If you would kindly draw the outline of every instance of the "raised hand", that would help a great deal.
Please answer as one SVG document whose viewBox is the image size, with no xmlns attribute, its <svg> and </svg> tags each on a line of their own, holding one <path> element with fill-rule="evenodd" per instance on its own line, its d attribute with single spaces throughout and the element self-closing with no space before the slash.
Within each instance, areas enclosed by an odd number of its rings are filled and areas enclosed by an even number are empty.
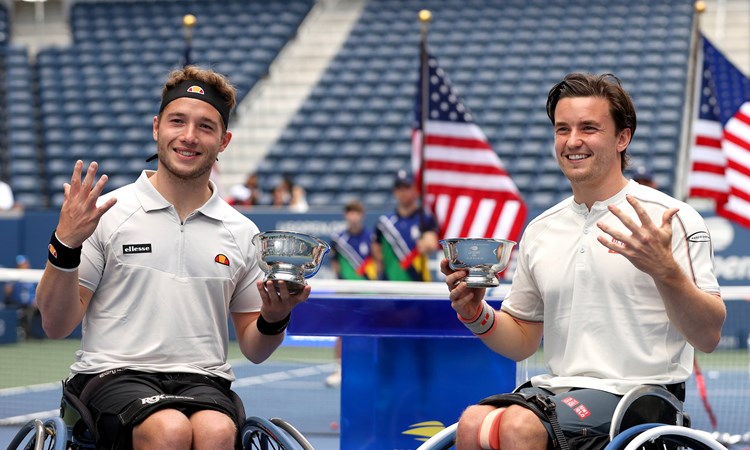
<svg viewBox="0 0 750 450">
<path fill-rule="evenodd" d="M 473 318 L 477 313 L 479 307 L 485 295 L 486 289 L 482 288 L 469 288 L 465 282 L 460 281 L 468 275 L 468 270 L 463 270 L 453 271 L 448 265 L 447 259 L 443 259 L 440 265 L 441 271 L 446 277 L 446 283 L 450 292 L 449 298 L 451 301 L 451 307 L 462 317 L 467 320 Z"/>
<path fill-rule="evenodd" d="M 311 292 L 311 288 L 308 284 L 299 293 L 290 294 L 287 283 L 280 281 L 276 282 L 268 281 L 265 284 L 261 281 L 257 281 L 257 287 L 261 296 L 262 302 L 261 313 L 264 319 L 269 322 L 277 322 L 282 320 L 300 303 L 306 301 Z"/>
<path fill-rule="evenodd" d="M 107 175 L 103 175 L 94 183 L 98 166 L 97 162 L 91 162 L 82 181 L 83 162 L 79 159 L 75 164 L 70 183 L 64 183 L 64 199 L 56 232 L 58 239 L 69 247 L 78 247 L 93 233 L 101 218 L 117 201 L 114 197 L 97 207 L 97 201 L 103 190 L 108 179 Z"/>
<path fill-rule="evenodd" d="M 640 224 L 615 205 L 609 205 L 609 209 L 625 226 L 632 233 L 630 234 L 616 229 L 600 221 L 597 225 L 601 230 L 622 244 L 615 243 L 603 236 L 597 238 L 600 243 L 612 251 L 624 256 L 638 269 L 655 277 L 662 271 L 671 270 L 674 260 L 672 250 L 672 220 L 679 208 L 670 208 L 663 213 L 661 225 L 657 226 L 639 202 L 634 197 L 627 195 L 627 200 L 634 209 L 638 217 Z"/>
</svg>

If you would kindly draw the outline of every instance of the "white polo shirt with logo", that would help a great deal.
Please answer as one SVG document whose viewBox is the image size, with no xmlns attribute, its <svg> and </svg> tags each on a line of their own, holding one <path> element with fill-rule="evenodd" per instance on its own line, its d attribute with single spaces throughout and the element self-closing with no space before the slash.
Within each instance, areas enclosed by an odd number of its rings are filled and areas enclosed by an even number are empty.
<svg viewBox="0 0 750 450">
<path fill-rule="evenodd" d="M 517 267 L 510 290 L 502 304 L 502 310 L 521 320 L 544 323 L 544 355 L 549 374 L 533 377 L 532 384 L 550 389 L 577 387 L 593 388 L 621 394 L 640 384 L 671 384 L 685 381 L 692 372 L 694 350 L 681 333 L 669 322 L 663 302 L 651 277 L 633 266 L 625 257 L 611 251 L 597 241 L 597 236 L 606 235 L 596 225 L 599 220 L 628 234 L 632 234 L 606 206 L 614 203 L 640 224 L 637 214 L 624 197 L 629 193 L 638 200 L 657 226 L 661 224 L 663 213 L 672 206 L 680 209 L 673 219 L 672 249 L 676 260 L 686 274 L 705 292 L 719 293 L 719 286 L 713 270 L 711 241 L 705 222 L 693 208 L 658 191 L 630 181 L 623 190 L 610 199 L 595 203 L 590 211 L 570 198 L 546 211 L 528 225 L 520 242 Z"/>
<path fill-rule="evenodd" d="M 215 185 L 210 199 L 181 223 L 175 208 L 158 193 L 148 179 L 154 172 L 144 171 L 135 183 L 116 190 L 101 199 L 113 196 L 119 200 L 102 218 L 95 232 L 84 244 L 79 274 L 80 285 L 95 292 L 83 320 L 83 337 L 72 368 L 73 373 L 98 373 L 121 367 L 150 372 L 190 372 L 223 377 L 232 380 L 234 376 L 227 361 L 228 329 L 229 312 L 252 312 L 260 310 L 261 299 L 254 282 L 262 277 L 251 239 L 259 230 L 254 223 L 218 197 Z"/>
</svg>

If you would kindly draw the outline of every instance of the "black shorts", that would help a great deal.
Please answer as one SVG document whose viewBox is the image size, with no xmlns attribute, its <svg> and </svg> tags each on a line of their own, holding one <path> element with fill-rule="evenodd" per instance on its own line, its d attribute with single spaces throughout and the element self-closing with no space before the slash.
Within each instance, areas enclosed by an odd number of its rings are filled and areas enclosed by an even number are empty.
<svg viewBox="0 0 750 450">
<path fill-rule="evenodd" d="M 558 422 L 572 449 L 601 449 L 610 441 L 608 436 L 611 420 L 616 407 L 622 396 L 594 389 L 577 389 L 564 393 L 555 395 L 545 389 L 533 387 L 522 387 L 517 391 L 525 394 L 543 394 L 554 402 Z M 502 395 L 490 397 L 481 401 L 480 404 L 487 404 L 495 406 L 509 406 L 509 403 L 503 402 Z M 542 420 L 550 438 L 548 448 L 552 449 L 555 435 L 551 425 L 548 421 Z"/>
<path fill-rule="evenodd" d="M 116 370 L 97 375 L 77 374 L 66 382 L 65 389 L 80 399 L 90 412 L 96 428 L 95 432 L 98 449 L 123 449 L 132 447 L 132 429 L 151 414 L 162 409 L 176 409 L 189 416 L 198 411 L 207 409 L 219 411 L 229 416 L 239 426 L 245 411 L 239 412 L 230 388 L 231 382 L 222 378 L 186 373 L 149 373 L 126 370 Z"/>
</svg>

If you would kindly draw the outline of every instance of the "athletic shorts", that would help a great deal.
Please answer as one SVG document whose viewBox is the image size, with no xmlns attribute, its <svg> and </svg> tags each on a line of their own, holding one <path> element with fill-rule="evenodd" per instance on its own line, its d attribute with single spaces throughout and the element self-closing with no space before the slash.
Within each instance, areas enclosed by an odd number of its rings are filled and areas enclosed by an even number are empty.
<svg viewBox="0 0 750 450">
<path fill-rule="evenodd" d="M 543 394 L 555 403 L 555 410 L 560 427 L 567 439 L 571 449 L 584 450 L 600 449 L 605 447 L 609 440 L 608 435 L 612 416 L 618 403 L 622 396 L 594 389 L 577 389 L 564 393 L 556 395 L 542 388 L 530 387 L 523 387 L 517 391 L 526 394 Z M 553 449 L 555 437 L 551 424 L 547 421 L 542 421 L 550 437 L 548 441 L 548 449 Z M 490 397 L 481 401 L 480 404 L 487 404 L 495 406 L 501 406 L 494 401 L 494 397 Z"/>
<path fill-rule="evenodd" d="M 163 409 L 176 409 L 189 416 L 200 410 L 217 410 L 231 417 L 239 429 L 241 417 L 245 417 L 243 410 L 239 416 L 230 389 L 231 382 L 222 378 L 186 373 L 147 373 L 121 369 L 97 375 L 77 374 L 66 382 L 65 389 L 79 398 L 89 411 L 95 424 L 95 432 L 98 449 L 125 449 L 132 448 L 132 429 L 156 411 Z"/>
</svg>

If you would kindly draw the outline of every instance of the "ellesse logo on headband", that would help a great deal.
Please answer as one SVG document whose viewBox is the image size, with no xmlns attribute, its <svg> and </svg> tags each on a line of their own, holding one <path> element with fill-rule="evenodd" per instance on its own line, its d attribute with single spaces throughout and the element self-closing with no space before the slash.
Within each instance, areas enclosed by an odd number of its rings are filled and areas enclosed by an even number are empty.
<svg viewBox="0 0 750 450">
<path fill-rule="evenodd" d="M 200 86 L 194 85 L 187 89 L 187 92 L 192 93 L 204 95 L 205 93 L 203 89 Z"/>
<path fill-rule="evenodd" d="M 123 245 L 123 254 L 151 253 L 152 249 L 150 242 L 149 244 L 127 244 Z"/>
</svg>

